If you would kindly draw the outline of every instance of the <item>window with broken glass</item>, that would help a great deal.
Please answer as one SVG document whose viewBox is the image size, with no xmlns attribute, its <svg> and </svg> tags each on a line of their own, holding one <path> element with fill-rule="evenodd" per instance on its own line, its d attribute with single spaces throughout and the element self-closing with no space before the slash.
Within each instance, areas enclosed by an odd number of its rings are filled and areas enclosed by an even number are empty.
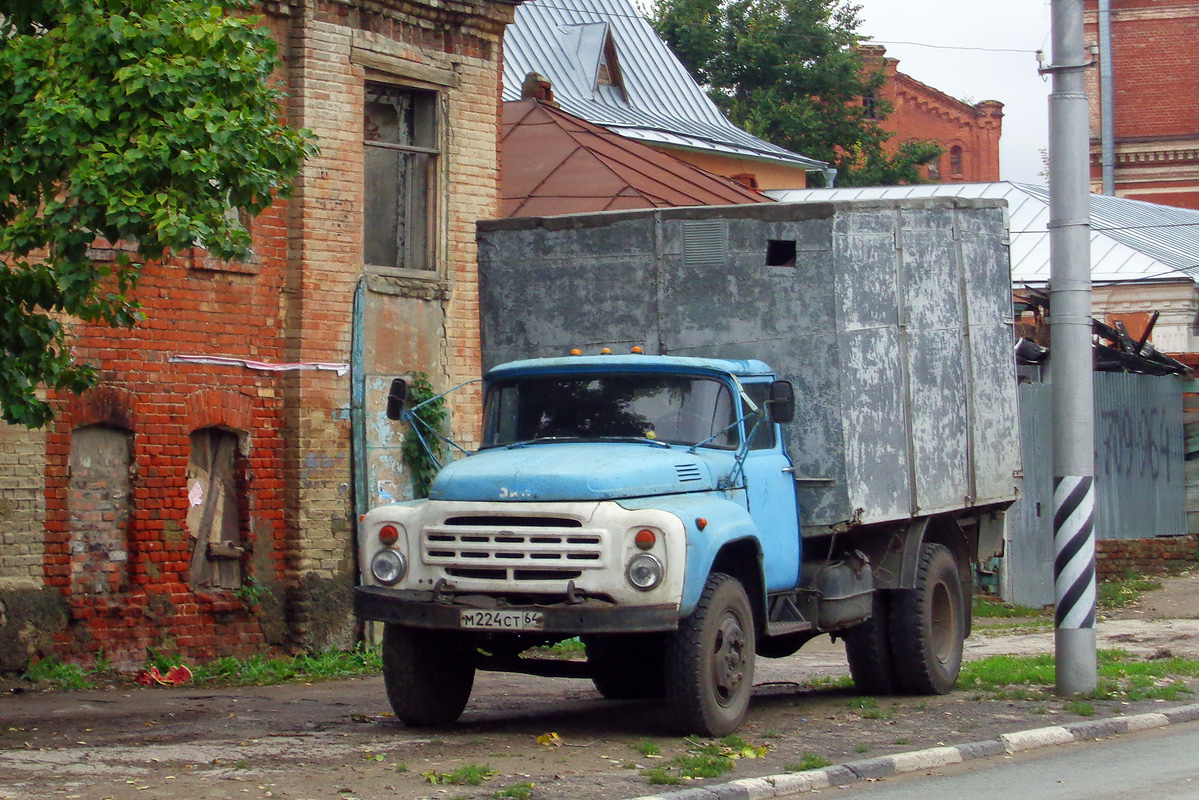
<svg viewBox="0 0 1199 800">
<path fill-rule="evenodd" d="M 370 267 L 385 269 L 432 270 L 436 267 L 433 251 L 437 202 L 435 198 L 436 172 L 439 155 L 436 92 L 368 82 L 366 86 L 364 114 L 364 262 Z"/>
</svg>

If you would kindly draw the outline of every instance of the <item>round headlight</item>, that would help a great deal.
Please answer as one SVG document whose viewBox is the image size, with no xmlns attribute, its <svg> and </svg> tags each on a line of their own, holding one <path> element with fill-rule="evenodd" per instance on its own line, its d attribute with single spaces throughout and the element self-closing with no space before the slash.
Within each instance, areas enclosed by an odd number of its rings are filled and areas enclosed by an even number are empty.
<svg viewBox="0 0 1199 800">
<path fill-rule="evenodd" d="M 394 550 L 384 549 L 375 554 L 371 561 L 371 572 L 375 579 L 381 583 L 391 585 L 400 580 L 406 572 L 406 560 L 402 554 Z"/>
<path fill-rule="evenodd" d="M 626 578 L 631 585 L 639 590 L 646 591 L 653 589 L 661 582 L 664 573 L 664 569 L 660 561 L 652 555 L 643 553 L 635 556 L 630 560 L 626 569 Z"/>
</svg>

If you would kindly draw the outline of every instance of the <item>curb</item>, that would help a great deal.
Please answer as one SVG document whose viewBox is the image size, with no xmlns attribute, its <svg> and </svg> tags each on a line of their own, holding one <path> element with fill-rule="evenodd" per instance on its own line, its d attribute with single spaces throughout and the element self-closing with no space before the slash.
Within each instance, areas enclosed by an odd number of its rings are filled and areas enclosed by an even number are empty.
<svg viewBox="0 0 1199 800">
<path fill-rule="evenodd" d="M 1158 713 L 1148 713 L 1098 720 L 1093 720 L 1003 734 L 997 739 L 952 746 L 944 746 L 868 759 L 802 772 L 736 780 L 726 783 L 643 796 L 631 800 L 759 800 L 782 797 L 949 765 L 977 759 L 1164 727 L 1173 724 L 1199 720 L 1199 704 L 1190 704 Z"/>
</svg>

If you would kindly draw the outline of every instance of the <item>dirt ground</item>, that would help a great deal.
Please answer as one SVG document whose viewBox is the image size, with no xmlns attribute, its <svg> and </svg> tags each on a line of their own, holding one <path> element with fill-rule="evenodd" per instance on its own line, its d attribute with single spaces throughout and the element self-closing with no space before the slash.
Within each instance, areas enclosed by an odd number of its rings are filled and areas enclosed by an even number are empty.
<svg viewBox="0 0 1199 800">
<path fill-rule="evenodd" d="M 654 703 L 604 701 L 587 681 L 480 673 L 471 702 L 458 724 L 435 733 L 409 730 L 388 713 L 381 678 L 245 689 L 178 688 L 162 689 L 121 688 L 69 693 L 23 691 L 0 696 L 0 800 L 54 797 L 124 799 L 170 796 L 197 798 L 493 798 L 519 783 L 533 783 L 532 800 L 602 800 L 635 797 L 671 787 L 650 787 L 640 769 L 664 764 L 687 748 L 686 740 L 670 732 L 664 708 Z M 939 745 L 992 739 L 1002 733 L 1081 719 L 1063 700 L 1016 701 L 982 700 L 963 687 L 942 698 L 884 698 L 866 709 L 852 692 L 803 687 L 812 678 L 846 674 L 842 648 L 824 637 L 787 660 L 760 660 L 754 700 L 741 734 L 750 744 L 769 746 L 766 758 L 743 759 L 721 780 L 781 773 L 811 752 L 834 763 Z M 1199 658 L 1199 575 L 1165 579 L 1163 589 L 1146 595 L 1138 605 L 1100 620 L 1100 644 L 1158 657 L 1169 654 Z M 1002 652 L 1053 652 L 1053 630 L 1010 634 L 1007 620 L 978 625 L 967 645 L 967 659 Z M 431 783 L 424 773 L 445 774 L 465 765 L 486 766 L 496 773 L 479 786 Z M 1163 702 L 1093 702 L 1098 717 L 1161 709 Z M 661 758 L 647 758 L 633 745 L 648 738 L 661 747 Z M 538 736 L 556 732 L 557 743 L 538 744 Z"/>
</svg>

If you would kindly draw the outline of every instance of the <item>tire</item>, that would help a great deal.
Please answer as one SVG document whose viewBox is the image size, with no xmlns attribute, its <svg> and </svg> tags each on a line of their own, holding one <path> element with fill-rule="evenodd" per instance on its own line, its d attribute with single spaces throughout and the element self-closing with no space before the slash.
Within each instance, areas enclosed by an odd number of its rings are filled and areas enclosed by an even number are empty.
<svg viewBox="0 0 1199 800">
<path fill-rule="evenodd" d="M 606 699 L 619 700 L 663 697 L 665 692 L 664 659 L 664 643 L 662 637 L 656 634 L 631 634 L 620 636 L 604 636 L 586 637 L 585 642 L 588 662 L 591 666 L 593 684 Z"/>
<path fill-rule="evenodd" d="M 850 672 L 858 692 L 863 695 L 874 696 L 895 695 L 898 690 L 889 637 L 889 630 L 891 623 L 891 594 L 884 590 L 874 590 L 873 595 L 873 611 L 870 619 L 844 631 L 840 636 L 844 641 Z"/>
<path fill-rule="evenodd" d="M 714 572 L 708 579 L 696 608 L 667 639 L 665 656 L 666 698 L 681 732 L 718 737 L 727 735 L 738 727 L 744 717 L 753 689 L 755 642 L 754 620 L 747 596 L 741 584 L 729 575 Z"/>
<path fill-rule="evenodd" d="M 926 543 L 922 548 L 917 569 L 915 589 L 896 591 L 891 609 L 890 640 L 893 665 L 899 691 L 911 694 L 946 694 L 955 686 L 960 669 L 966 628 L 966 610 L 963 591 L 956 562 L 949 549 L 940 544 Z"/>
<path fill-rule="evenodd" d="M 384 629 L 382 654 L 384 682 L 389 703 L 398 718 L 411 727 L 433 727 L 449 724 L 460 716 L 470 696 L 475 673 L 474 650 L 469 638 L 455 632 L 433 631 L 388 625 Z"/>
</svg>

